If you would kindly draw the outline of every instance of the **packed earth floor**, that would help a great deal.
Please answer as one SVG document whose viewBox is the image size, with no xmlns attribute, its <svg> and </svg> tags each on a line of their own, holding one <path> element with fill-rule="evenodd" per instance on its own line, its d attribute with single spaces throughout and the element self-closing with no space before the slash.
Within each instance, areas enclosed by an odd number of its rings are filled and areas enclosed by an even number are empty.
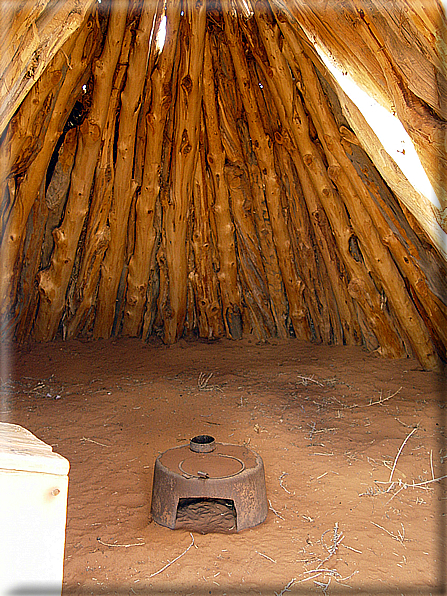
<svg viewBox="0 0 447 596">
<path fill-rule="evenodd" d="M 89 594 L 271 595 L 316 594 L 442 594 L 446 579 L 446 549 L 447 447 L 445 440 L 446 408 L 444 380 L 440 374 L 424 372 L 414 359 L 388 361 L 357 348 L 317 346 L 296 340 L 257 343 L 253 341 L 182 341 L 168 348 L 155 340 L 146 344 L 135 339 L 57 342 L 10 349 L 8 375 L 2 378 L 2 421 L 22 425 L 70 461 L 63 596 Z M 151 492 L 155 458 L 166 450 L 186 443 L 200 433 L 214 436 L 217 442 L 250 446 L 264 461 L 269 509 L 265 523 L 239 533 L 220 531 L 208 532 L 200 513 L 192 526 L 171 530 L 151 521 Z"/>
</svg>

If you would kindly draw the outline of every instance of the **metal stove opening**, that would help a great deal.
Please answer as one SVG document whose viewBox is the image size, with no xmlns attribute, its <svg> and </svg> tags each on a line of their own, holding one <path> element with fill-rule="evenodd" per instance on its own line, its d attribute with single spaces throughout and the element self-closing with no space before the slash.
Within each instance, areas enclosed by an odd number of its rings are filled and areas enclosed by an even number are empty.
<svg viewBox="0 0 447 596">
<path fill-rule="evenodd" d="M 210 533 L 236 533 L 237 529 L 237 515 L 234 501 L 229 499 L 224 499 L 201 497 L 199 498 L 180 498 L 177 510 L 175 528 L 177 529 L 181 528 L 195 531 L 203 534 Z"/>
</svg>

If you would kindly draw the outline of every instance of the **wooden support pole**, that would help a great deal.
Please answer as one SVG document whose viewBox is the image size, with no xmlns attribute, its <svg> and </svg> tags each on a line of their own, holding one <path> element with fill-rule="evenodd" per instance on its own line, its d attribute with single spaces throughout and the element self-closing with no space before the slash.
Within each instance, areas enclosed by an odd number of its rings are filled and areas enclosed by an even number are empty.
<svg viewBox="0 0 447 596">
<path fill-rule="evenodd" d="M 268 111 L 277 115 L 277 129 L 274 135 L 278 155 L 282 162 L 281 170 L 283 179 L 287 186 L 286 196 L 290 205 L 290 214 L 296 230 L 301 232 L 300 244 L 313 251 L 306 260 L 300 246 L 295 246 L 296 254 L 300 255 L 300 264 L 307 288 L 307 299 L 314 323 L 317 338 L 321 332 L 326 341 L 353 344 L 362 343 L 361 331 L 352 302 L 346 288 L 346 274 L 336 248 L 330 227 L 317 195 L 304 166 L 302 157 L 290 138 L 290 114 L 283 104 L 292 107 L 294 98 L 292 85 L 283 85 L 279 91 L 276 81 L 284 77 L 288 78 L 289 70 L 286 62 L 276 59 L 275 52 L 280 43 L 279 32 L 272 17 L 268 18 L 268 8 L 265 4 L 261 9 L 263 18 L 257 18 L 259 29 L 252 22 L 246 24 L 245 31 L 253 46 L 253 54 L 264 76 L 263 84 L 264 96 L 269 103 Z M 312 247 L 317 244 L 323 262 L 313 268 L 313 274 L 306 272 L 315 256 Z M 321 267 L 326 268 L 329 274 L 319 283 Z M 326 305 L 323 313 L 317 298 L 318 292 Z M 267 35 L 270 43 L 260 44 L 261 35 Z M 289 167 L 289 159 L 284 152 L 285 148 L 293 161 L 293 168 Z M 305 227 L 309 212 L 312 216 L 309 224 L 313 230 Z M 300 197 L 295 198 L 296 188 L 300 189 Z M 295 176 L 294 169 L 299 178 L 293 183 Z M 269 59 L 274 65 L 274 69 L 270 66 Z M 319 320 L 322 326 L 319 332 Z"/>
<path fill-rule="evenodd" d="M 444 221 L 438 221 L 447 233 L 447 223 L 445 217 L 447 206 L 447 196 L 445 185 L 447 174 L 446 140 L 447 130 L 446 119 L 439 116 L 433 108 L 433 103 L 437 110 L 445 113 L 445 98 L 441 100 L 442 93 L 440 89 L 443 84 L 445 94 L 445 68 L 443 74 L 432 71 L 440 67 L 436 63 L 428 72 L 428 76 L 426 70 L 427 66 L 418 60 L 410 68 L 423 86 L 428 77 L 431 83 L 427 85 L 429 90 L 428 95 L 434 95 L 431 104 L 417 95 L 419 89 L 415 89 L 411 80 L 407 82 L 402 75 L 402 71 L 397 59 L 393 55 L 393 39 L 390 35 L 385 42 L 379 28 L 374 24 L 374 14 L 369 15 L 359 11 L 360 17 L 357 29 L 364 42 L 376 59 L 380 66 L 387 85 L 389 95 L 392 99 L 394 108 L 399 118 L 413 142 L 422 164 L 441 205 L 440 216 L 444 211 Z M 429 145 L 430 152 L 423 151 Z M 438 81 L 435 77 L 440 74 Z"/>
<path fill-rule="evenodd" d="M 320 259 L 316 241 L 297 174 L 289 154 L 287 152 L 285 146 L 282 141 L 277 144 L 276 151 L 281 169 L 281 178 L 285 185 L 290 219 L 289 225 L 291 229 L 290 235 L 294 252 L 300 259 L 300 274 L 305 284 L 304 297 L 310 313 L 316 340 L 328 344 L 334 343 L 343 344 L 343 336 L 336 304 L 332 292 L 331 284 L 327 280 L 327 272 L 324 260 Z"/>
<path fill-rule="evenodd" d="M 162 205 L 167 203 L 170 190 L 170 180 L 172 153 L 172 148 L 174 144 L 174 134 L 175 100 L 168 110 L 163 139 L 163 149 L 160 167 L 161 171 L 159 200 L 155 205 L 154 227 L 157 231 L 156 266 L 151 268 L 148 282 L 147 303 L 143 317 L 143 326 L 142 337 L 146 338 L 154 331 L 161 336 L 163 332 L 163 316 L 164 310 L 168 304 L 169 290 L 169 278 L 166 257 L 166 239 L 163 233 L 163 218 Z M 170 92 L 175 99 L 177 93 L 177 78 L 176 74 L 181 53 L 176 52 L 174 70 L 172 80 L 173 86 Z"/>
<path fill-rule="evenodd" d="M 389 231 L 389 226 L 375 204 L 366 186 L 346 154 L 337 125 L 310 58 L 305 54 L 304 49 L 296 34 L 287 24 L 283 24 L 291 50 L 303 77 L 302 93 L 308 109 L 312 116 L 329 163 L 328 174 L 336 186 L 349 212 L 352 223 L 361 244 L 364 248 L 363 253 L 365 259 L 383 286 L 388 300 L 415 353 L 425 368 L 432 369 L 440 368 L 439 360 L 424 323 L 408 293 L 400 273 L 382 239 Z"/>
<path fill-rule="evenodd" d="M 20 5 L 21 10 L 15 10 L 15 2 L 11 3 L 13 10 L 8 23 L 1 19 L 5 32 L 0 48 L 0 136 L 14 114 L 29 91 L 52 59 L 70 37 L 77 34 L 94 0 L 67 0 L 59 3 L 50 2 L 44 7 L 41 2 L 36 4 L 35 11 L 28 12 Z M 42 11 L 41 18 L 37 18 L 40 8 Z M 16 14 L 20 15 L 16 21 Z"/>
<path fill-rule="evenodd" d="M 194 257 L 194 267 L 190 269 L 189 278 L 194 290 L 195 306 L 199 336 L 210 339 L 216 339 L 221 337 L 226 333 L 222 313 L 222 306 L 220 301 L 218 273 L 215 272 L 216 259 L 214 242 L 212 236 L 212 227 L 211 219 L 213 218 L 207 181 L 207 177 L 204 146 L 202 141 L 199 148 L 199 158 L 195 172 L 195 181 L 193 191 L 194 213 L 191 229 L 191 237 L 190 241 Z"/>
<path fill-rule="evenodd" d="M 282 338 L 288 337 L 288 307 L 279 266 L 260 173 L 256 160 L 249 143 L 242 107 L 230 54 L 224 36 L 218 43 L 218 54 L 213 58 L 219 71 L 218 90 L 219 117 L 222 142 L 225 149 L 227 162 L 226 169 L 226 178 L 229 189 L 237 233 L 242 245 L 247 247 L 248 253 L 244 256 L 248 261 L 252 261 L 257 273 L 252 275 L 249 268 L 244 268 L 244 258 L 240 252 L 239 257 L 242 273 L 260 312 L 263 312 L 264 323 L 259 325 L 269 330 L 267 335 L 276 335 Z M 252 286 L 258 276 L 262 285 L 256 289 Z"/>
<path fill-rule="evenodd" d="M 224 175 L 225 155 L 222 145 L 219 127 L 214 79 L 214 72 L 209 35 L 207 35 L 205 44 L 203 78 L 203 97 L 204 115 L 207 143 L 207 161 L 212 181 L 214 198 L 213 212 L 215 221 L 217 238 L 217 246 L 219 258 L 219 269 L 218 273 L 223 317 L 227 336 L 234 339 L 240 339 L 242 334 L 241 307 L 241 299 L 238 288 L 237 269 L 234 230 L 229 200 L 229 192 Z"/>
<path fill-rule="evenodd" d="M 235 223 L 235 232 L 237 245 L 238 267 L 244 302 L 250 314 L 250 320 L 253 334 L 261 341 L 277 335 L 277 330 L 271 307 L 268 283 L 265 271 L 263 256 L 260 250 L 260 243 L 252 213 L 253 205 L 253 200 L 247 172 L 239 166 L 227 164 L 225 168 L 225 179 L 228 186 Z"/>
<path fill-rule="evenodd" d="M 61 82 L 66 64 L 66 53 L 71 54 L 77 36 L 75 35 L 65 43 L 61 51 L 55 56 L 42 75 L 26 96 L 17 112 L 9 122 L 0 145 L 0 196 L 4 197 L 5 186 L 10 178 L 17 174 L 25 171 L 42 148 L 56 92 Z M 5 227 L 7 220 L 2 216 L 1 230 Z"/>
<path fill-rule="evenodd" d="M 94 332 L 94 338 L 110 337 L 114 322 L 118 288 L 124 266 L 127 231 L 130 208 L 137 186 L 133 178 L 133 173 L 136 127 L 139 112 L 142 102 L 143 89 L 148 61 L 149 45 L 157 3 L 152 0 L 144 0 L 141 9 L 141 14 L 133 46 L 130 52 L 126 83 L 121 96 L 121 102 L 114 183 L 111 208 L 109 214 L 110 239 L 101 268 L 101 276 L 99 284 Z"/>
<path fill-rule="evenodd" d="M 191 203 L 200 126 L 200 111 L 202 95 L 202 79 L 203 53 L 205 41 L 206 9 L 206 0 L 185 0 L 180 35 L 180 61 L 178 73 L 178 84 L 175 108 L 175 127 L 171 169 L 171 185 L 169 195 L 163 205 L 164 230 L 166 245 L 166 262 L 169 279 L 169 293 L 167 302 L 163 306 L 164 342 L 170 344 L 174 342 L 182 335 L 187 305 L 187 273 L 188 269 L 186 244 L 189 210 Z"/>
<path fill-rule="evenodd" d="M 306 168 L 301 155 L 287 135 L 284 135 L 284 142 L 293 161 L 303 192 L 303 199 L 306 204 L 319 252 L 327 271 L 325 286 L 332 295 L 336 305 L 337 318 L 342 329 L 342 337 L 340 343 L 350 345 L 360 345 L 362 341 L 362 333 L 353 302 L 348 290 L 349 274 L 339 250 L 328 218 Z M 335 338 L 338 332 L 334 331 Z"/>
<path fill-rule="evenodd" d="M 116 116 L 119 106 L 124 77 L 126 73 L 131 40 L 130 32 L 126 32 L 123 42 L 108 105 L 106 119 L 102 135 L 101 148 L 96 167 L 83 246 L 80 256 L 79 270 L 74 285 L 69 295 L 67 312 L 64 319 L 64 335 L 66 339 L 71 339 L 84 332 L 88 334 L 89 330 L 85 328 L 95 305 L 102 261 L 110 240 L 110 229 L 108 225 L 108 216 L 112 199 L 115 171 L 113 155 L 116 136 L 116 129 L 117 123 Z"/>
<path fill-rule="evenodd" d="M 88 115 L 80 127 L 79 146 L 72 174 L 72 181 L 63 223 L 53 232 L 55 247 L 50 266 L 47 270 L 40 272 L 38 279 L 41 301 L 34 329 L 36 339 L 45 341 L 55 337 L 65 305 L 66 292 L 72 271 L 79 239 L 88 210 L 90 194 L 101 144 L 102 133 L 104 128 L 116 64 L 120 53 L 126 23 L 127 11 L 121 6 L 112 5 L 108 31 L 104 48 L 100 58 L 94 66 L 94 87 L 91 107 Z"/>
<path fill-rule="evenodd" d="M 142 183 L 141 189 L 136 201 L 136 220 L 134 249 L 129 261 L 126 302 L 123 317 L 123 335 L 136 336 L 140 334 L 143 326 L 143 315 L 146 302 L 152 306 L 154 298 L 146 294 L 152 290 L 148 286 L 149 279 L 154 274 L 156 243 L 158 232 L 155 227 L 156 204 L 159 199 L 161 179 L 161 164 L 167 115 L 173 100 L 172 95 L 175 90 L 175 83 L 172 79 L 175 69 L 174 65 L 180 19 L 180 0 L 169 2 L 167 7 L 166 32 L 166 39 L 160 56 L 151 75 L 150 83 L 150 105 L 146 118 L 147 138 L 145 152 Z"/>
<path fill-rule="evenodd" d="M 275 162 L 270 139 L 263 129 L 262 122 L 253 88 L 254 83 L 250 78 L 236 19 L 232 15 L 228 0 L 224 0 L 223 5 L 223 12 L 225 24 L 225 31 L 233 61 L 240 91 L 244 105 L 253 146 L 260 169 L 263 182 L 265 186 L 265 193 L 278 259 L 289 304 L 289 313 L 297 338 L 311 339 L 311 333 L 305 305 L 302 296 L 304 284 L 296 270 L 286 224 L 281 205 L 281 189 L 275 167 Z"/>
<path fill-rule="evenodd" d="M 18 343 L 26 342 L 29 337 L 39 301 L 39 296 L 35 281 L 37 269 L 47 267 L 53 247 L 53 240 L 52 231 L 58 224 L 66 202 L 77 145 L 77 128 L 68 130 L 59 153 L 59 158 L 53 171 L 53 175 L 46 191 L 42 188 L 41 194 L 35 202 L 28 219 L 27 231 L 22 260 L 23 265 L 20 283 L 22 297 L 15 327 L 15 337 Z"/>
<path fill-rule="evenodd" d="M 330 179 L 321 155 L 310 137 L 308 117 L 305 111 L 292 78 L 290 68 L 293 68 L 293 63 L 287 63 L 284 54 L 279 48 L 275 32 L 264 17 L 264 12 L 258 8 L 258 24 L 269 60 L 272 75 L 267 79 L 273 87 L 273 79 L 281 101 L 278 112 L 284 120 L 283 124 L 303 158 L 309 176 L 328 217 L 341 254 L 351 277 L 361 278 L 365 289 L 370 297 L 377 293 L 363 264 L 350 254 L 350 240 L 354 234 L 345 209 Z M 380 300 L 376 300 L 373 307 L 378 309 L 377 316 L 368 318 L 376 332 L 382 335 L 378 337 L 383 353 L 392 356 L 403 356 L 405 352 L 401 340 L 395 330 L 392 321 L 380 310 Z M 295 79 L 299 82 L 302 76 L 295 70 Z M 375 328 L 380 319 L 380 327 Z"/>
<path fill-rule="evenodd" d="M 89 39 L 93 24 L 87 19 L 76 36 L 69 42 L 72 48 L 71 59 L 74 65 L 69 69 L 65 57 L 61 55 L 57 56 L 49 73 L 48 84 L 53 83 L 53 93 L 48 98 L 48 102 L 43 108 L 47 123 L 41 129 L 44 134 L 40 150 L 28 167 L 17 192 L 13 208 L 5 227 L 1 248 L 0 271 L 1 288 L 0 305 L 0 320 L 12 316 L 17 290 L 17 286 L 22 266 L 20 256 L 27 222 L 32 206 L 43 187 L 48 165 L 62 130 L 77 97 L 90 72 L 90 63 L 98 33 L 94 28 L 96 40 L 92 43 Z M 47 90 L 41 90 L 47 96 Z"/>
</svg>

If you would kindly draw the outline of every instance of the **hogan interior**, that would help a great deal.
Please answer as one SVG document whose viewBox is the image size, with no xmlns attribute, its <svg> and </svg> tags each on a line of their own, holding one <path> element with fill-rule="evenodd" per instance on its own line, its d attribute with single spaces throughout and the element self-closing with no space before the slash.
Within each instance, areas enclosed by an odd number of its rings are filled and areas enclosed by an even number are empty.
<svg viewBox="0 0 447 596">
<path fill-rule="evenodd" d="M 64 594 L 240 594 L 307 593 L 441 594 L 446 586 L 444 371 L 447 345 L 446 156 L 445 13 L 437 1 L 183 0 L 24 0 L 19 4 L 0 2 L 0 186 L 1 246 L 0 250 L 1 418 L 29 429 L 70 461 Z M 193 524 L 182 506 L 176 531 L 150 521 L 150 499 L 156 457 L 201 435 L 252 449 L 264 460 L 268 509 L 265 522 L 238 533 L 230 499 L 214 497 L 214 533 L 203 521 L 202 504 L 192 499 Z M 437 205 L 411 186 L 319 57 L 316 47 L 325 51 L 375 99 L 398 116 L 410 136 L 437 196 Z"/>
</svg>

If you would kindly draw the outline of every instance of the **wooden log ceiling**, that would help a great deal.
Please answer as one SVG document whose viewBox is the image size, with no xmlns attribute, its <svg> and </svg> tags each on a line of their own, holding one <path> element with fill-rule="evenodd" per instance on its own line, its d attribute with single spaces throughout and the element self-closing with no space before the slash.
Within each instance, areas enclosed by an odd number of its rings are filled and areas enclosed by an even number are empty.
<svg viewBox="0 0 447 596">
<path fill-rule="evenodd" d="M 19 1 L 20 7 L 2 9 L 10 24 L 2 36 L 0 132 L 1 254 L 1 331 L 3 339 L 49 341 L 57 338 L 161 337 L 168 345 L 189 334 L 210 339 L 291 337 L 330 344 L 360 345 L 389 358 L 415 355 L 426 369 L 440 369 L 447 356 L 447 266 L 442 239 L 446 230 L 442 176 L 445 166 L 445 78 L 442 65 L 444 16 L 435 2 L 427 11 L 417 2 L 390 3 L 351 1 L 318 3 L 301 0 L 63 0 Z M 378 170 L 370 158 L 382 151 L 376 139 L 366 145 L 371 131 L 327 71 L 310 41 L 312 37 L 355 73 L 364 87 L 397 112 L 413 139 L 442 205 L 440 210 L 419 195 L 389 161 Z M 159 49 L 160 22 L 166 22 L 166 39 Z"/>
</svg>

